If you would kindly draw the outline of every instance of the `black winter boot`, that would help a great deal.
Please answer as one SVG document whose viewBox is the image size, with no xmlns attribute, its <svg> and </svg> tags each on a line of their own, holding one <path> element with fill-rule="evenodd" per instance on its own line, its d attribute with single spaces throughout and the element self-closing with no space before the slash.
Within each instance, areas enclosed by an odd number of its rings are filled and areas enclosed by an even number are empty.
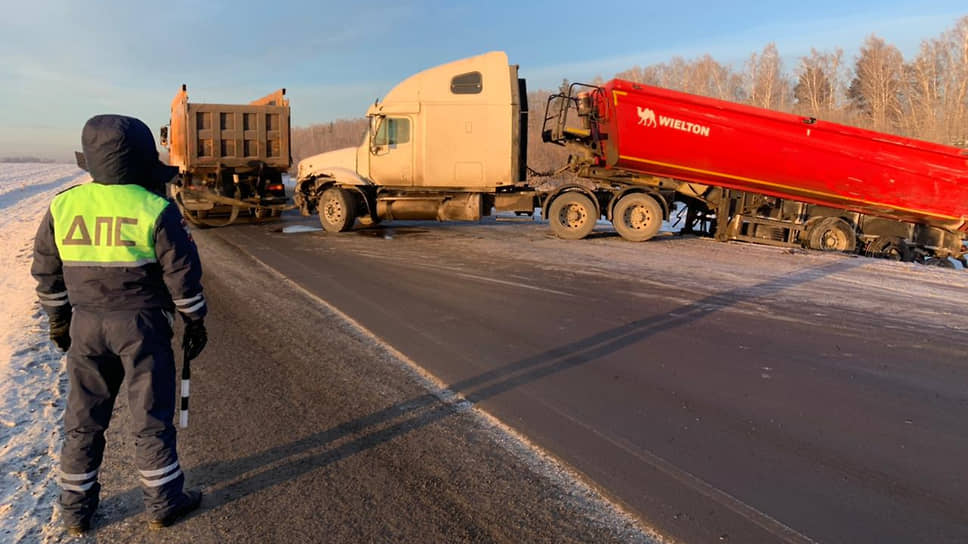
<svg viewBox="0 0 968 544">
<path fill-rule="evenodd" d="M 149 520 L 149 527 L 152 529 L 160 529 L 171 525 L 199 507 L 202 497 L 202 493 L 197 490 L 184 491 L 181 503 L 164 516 Z"/>
</svg>

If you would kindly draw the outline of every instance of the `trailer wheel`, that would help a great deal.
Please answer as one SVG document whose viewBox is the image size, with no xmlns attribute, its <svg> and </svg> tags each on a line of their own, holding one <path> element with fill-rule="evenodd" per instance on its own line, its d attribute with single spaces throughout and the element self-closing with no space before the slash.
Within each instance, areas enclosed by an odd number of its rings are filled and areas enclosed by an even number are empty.
<svg viewBox="0 0 968 544">
<path fill-rule="evenodd" d="M 910 248 L 900 237 L 880 236 L 873 241 L 871 246 L 872 252 L 875 256 L 903 262 L 910 262 L 914 259 Z"/>
<path fill-rule="evenodd" d="M 622 197 L 616 205 L 613 214 L 612 223 L 618 233 L 626 240 L 636 242 L 648 240 L 657 234 L 661 226 L 663 215 L 661 206 L 653 197 L 642 193 L 631 193 Z"/>
<path fill-rule="evenodd" d="M 570 240 L 582 239 L 592 232 L 597 220 L 597 212 L 594 204 L 588 197 L 581 193 L 573 191 L 558 196 L 551 204 L 548 217 L 553 233 L 560 238 Z"/>
<path fill-rule="evenodd" d="M 837 251 L 850 252 L 854 250 L 856 246 L 856 236 L 851 226 L 841 219 L 836 217 L 828 217 L 819 221 L 810 229 L 809 236 L 809 248 L 824 251 Z"/>
<path fill-rule="evenodd" d="M 343 232 L 351 228 L 356 218 L 356 202 L 353 194 L 337 187 L 331 187 L 323 192 L 319 199 L 317 207 L 321 224 L 324 230 L 328 232 Z"/>
</svg>

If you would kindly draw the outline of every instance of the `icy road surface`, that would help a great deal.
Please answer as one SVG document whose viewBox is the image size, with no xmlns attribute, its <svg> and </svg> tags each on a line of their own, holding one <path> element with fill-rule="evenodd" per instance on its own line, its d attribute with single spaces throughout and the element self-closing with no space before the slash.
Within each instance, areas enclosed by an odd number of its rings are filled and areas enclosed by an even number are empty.
<svg viewBox="0 0 968 544">
<path fill-rule="evenodd" d="M 336 235 L 292 227 L 318 225 L 317 219 L 289 216 L 281 223 L 199 232 L 199 240 L 225 240 L 346 313 L 471 402 L 576 469 L 664 535 L 687 542 L 956 542 L 968 540 L 968 513 L 963 461 L 968 454 L 968 350 L 964 342 L 968 324 L 968 275 L 962 271 L 852 256 L 667 235 L 642 244 L 626 243 L 604 224 L 586 241 L 562 241 L 551 235 L 546 224 L 511 216 L 471 223 L 396 222 Z"/>
</svg>

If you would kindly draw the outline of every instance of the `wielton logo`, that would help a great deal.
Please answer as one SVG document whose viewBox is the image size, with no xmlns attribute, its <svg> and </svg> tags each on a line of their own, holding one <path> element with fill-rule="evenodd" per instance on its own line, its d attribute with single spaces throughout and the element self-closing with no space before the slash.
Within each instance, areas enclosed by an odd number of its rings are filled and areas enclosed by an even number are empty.
<svg viewBox="0 0 968 544">
<path fill-rule="evenodd" d="M 649 127 L 653 127 L 657 126 L 656 116 L 653 110 L 647 108 L 637 107 L 637 111 L 639 119 L 638 125 L 643 125 Z"/>
<path fill-rule="evenodd" d="M 674 129 L 705 137 L 709 137 L 710 133 L 710 127 L 703 125 L 661 115 L 657 115 L 652 109 L 637 106 L 638 125 L 649 127 L 658 127 Z"/>
</svg>

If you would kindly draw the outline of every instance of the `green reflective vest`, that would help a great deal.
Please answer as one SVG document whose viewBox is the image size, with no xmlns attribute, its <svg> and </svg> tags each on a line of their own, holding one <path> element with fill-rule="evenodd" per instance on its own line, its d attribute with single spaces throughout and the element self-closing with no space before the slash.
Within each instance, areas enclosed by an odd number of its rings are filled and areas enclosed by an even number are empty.
<svg viewBox="0 0 968 544">
<path fill-rule="evenodd" d="M 55 242 L 64 266 L 104 266 L 135 267 L 156 261 L 154 231 L 158 218 L 169 203 L 166 199 L 157 195 L 138 185 L 104 185 L 92 182 L 74 188 L 56 196 L 51 203 L 50 210 L 53 218 Z"/>
</svg>

